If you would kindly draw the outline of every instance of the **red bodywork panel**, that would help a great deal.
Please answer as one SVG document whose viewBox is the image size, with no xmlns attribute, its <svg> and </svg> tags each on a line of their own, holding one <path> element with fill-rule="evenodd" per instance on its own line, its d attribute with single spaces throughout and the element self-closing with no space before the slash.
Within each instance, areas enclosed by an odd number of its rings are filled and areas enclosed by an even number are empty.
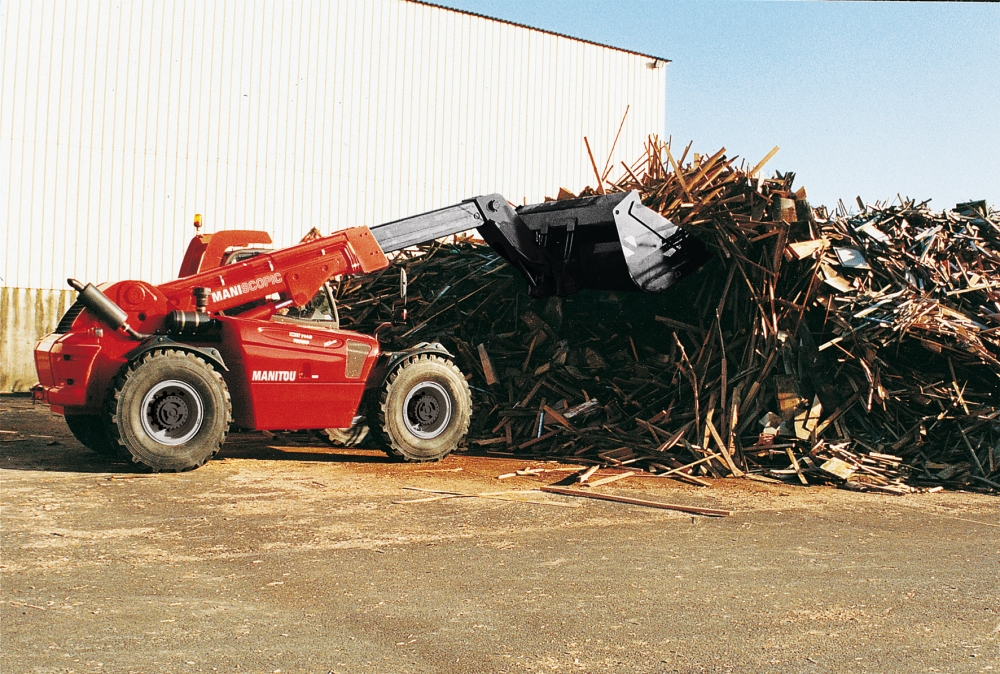
<svg viewBox="0 0 1000 674">
<path fill-rule="evenodd" d="M 192 346 L 217 348 L 229 370 L 221 372 L 231 392 L 234 421 L 242 426 L 262 430 L 350 427 L 364 391 L 366 381 L 380 353 L 378 341 L 370 336 L 326 328 L 323 323 L 289 319 L 276 315 L 278 303 L 292 303 L 301 306 L 309 301 L 328 279 L 338 275 L 368 273 L 386 268 L 389 263 L 368 229 L 360 226 L 224 267 L 215 267 L 157 286 L 139 281 L 121 281 L 100 289 L 128 314 L 128 324 L 143 334 L 165 334 L 166 316 L 173 311 L 195 311 L 194 288 L 208 288 L 208 312 L 221 323 L 221 339 L 208 342 L 177 339 Z M 115 331 L 85 310 L 77 317 L 68 333 L 46 335 L 35 348 L 35 362 L 45 398 L 56 413 L 100 414 L 109 387 L 141 343 L 121 331 Z M 210 260 L 204 252 L 216 250 L 206 235 L 197 237 L 202 265 Z M 228 315 L 224 312 L 250 305 L 246 315 Z M 220 259 L 226 248 L 235 245 L 230 237 L 218 251 Z"/>
<path fill-rule="evenodd" d="M 222 353 L 230 372 L 224 374 L 233 399 L 234 421 L 241 426 L 263 430 L 315 428 L 343 428 L 351 426 L 366 385 L 367 378 L 380 353 L 378 341 L 372 337 L 352 332 L 309 326 L 307 321 L 286 321 L 276 316 L 271 320 L 223 319 Z"/>
<path fill-rule="evenodd" d="M 96 360 L 102 346 L 97 339 L 86 334 L 81 335 L 71 333 L 64 335 L 53 333 L 43 338 L 36 347 L 34 355 L 39 381 L 44 388 L 45 399 L 53 406 L 53 411 L 61 413 L 65 407 L 86 408 L 98 412 L 104 399 L 87 400 L 87 391 L 96 380 L 110 381 L 110 377 L 102 377 L 102 363 Z M 95 362 L 98 366 L 95 372 Z"/>
</svg>

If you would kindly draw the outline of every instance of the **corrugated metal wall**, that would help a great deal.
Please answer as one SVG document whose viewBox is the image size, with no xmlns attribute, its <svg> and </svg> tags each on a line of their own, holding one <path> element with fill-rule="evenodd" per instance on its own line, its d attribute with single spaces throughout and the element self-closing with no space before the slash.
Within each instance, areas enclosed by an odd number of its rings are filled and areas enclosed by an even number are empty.
<svg viewBox="0 0 1000 674">
<path fill-rule="evenodd" d="M 517 203 L 539 201 L 562 185 L 574 190 L 594 182 L 582 139 L 587 134 L 602 167 L 626 106 L 631 107 L 614 159 L 636 159 L 648 134 L 663 133 L 665 70 L 649 68 L 650 58 L 476 16 L 402 0 L 205 1 L 3 0 L 0 4 L 0 282 L 0 286 L 64 289 L 67 276 L 95 282 L 135 277 L 155 283 L 174 278 L 189 237 L 194 213 L 203 213 L 207 231 L 228 228 L 266 229 L 280 246 L 294 243 L 314 225 L 324 232 L 353 225 L 374 224 L 444 206 L 477 194 L 498 191 Z"/>
<path fill-rule="evenodd" d="M 71 290 L 28 289 L 7 287 L 0 287 L 0 386 L 0 392 L 27 391 L 38 379 L 34 369 L 33 350 L 39 337 L 54 330 L 60 318 L 68 309 L 77 294 Z"/>
</svg>

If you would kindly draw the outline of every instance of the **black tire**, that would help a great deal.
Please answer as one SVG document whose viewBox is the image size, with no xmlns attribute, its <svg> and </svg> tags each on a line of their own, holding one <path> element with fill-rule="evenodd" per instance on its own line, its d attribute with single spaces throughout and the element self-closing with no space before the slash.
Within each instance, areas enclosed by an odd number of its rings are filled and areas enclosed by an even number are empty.
<svg viewBox="0 0 1000 674">
<path fill-rule="evenodd" d="M 369 427 L 363 423 L 347 428 L 330 428 L 322 429 L 316 432 L 319 438 L 328 444 L 335 447 L 361 447 L 369 437 Z"/>
<path fill-rule="evenodd" d="M 110 458 L 120 458 L 117 443 L 113 444 L 107 432 L 106 425 L 100 415 L 71 415 L 67 414 L 64 418 L 71 432 L 80 443 L 97 454 Z"/>
<path fill-rule="evenodd" d="M 468 384 L 458 367 L 449 360 L 430 354 L 421 354 L 409 358 L 391 373 L 383 385 L 375 405 L 377 423 L 371 425 L 388 456 L 415 462 L 440 460 L 454 450 L 464 438 L 469 429 L 472 407 L 471 393 Z"/>
<path fill-rule="evenodd" d="M 219 373 L 203 359 L 192 353 L 170 349 L 150 351 L 128 366 L 116 380 L 107 400 L 107 427 L 110 437 L 129 454 L 134 462 L 148 467 L 154 471 L 184 471 L 199 467 L 216 454 L 222 446 L 232 419 L 231 401 L 227 386 Z"/>
</svg>

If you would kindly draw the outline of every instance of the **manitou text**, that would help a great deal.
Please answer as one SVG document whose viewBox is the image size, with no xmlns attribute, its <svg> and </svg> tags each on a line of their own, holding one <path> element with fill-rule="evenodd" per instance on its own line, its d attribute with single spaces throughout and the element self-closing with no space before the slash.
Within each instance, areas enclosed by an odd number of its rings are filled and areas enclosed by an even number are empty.
<svg viewBox="0 0 1000 674">
<path fill-rule="evenodd" d="M 252 381 L 271 382 L 288 382 L 295 381 L 297 376 L 296 371 L 274 371 L 252 370 Z"/>
</svg>

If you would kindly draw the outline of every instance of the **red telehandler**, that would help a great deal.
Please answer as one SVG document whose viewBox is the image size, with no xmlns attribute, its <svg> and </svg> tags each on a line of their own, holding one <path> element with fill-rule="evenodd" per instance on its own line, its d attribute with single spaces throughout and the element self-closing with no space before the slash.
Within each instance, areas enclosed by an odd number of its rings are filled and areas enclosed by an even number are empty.
<svg viewBox="0 0 1000 674">
<path fill-rule="evenodd" d="M 497 194 L 467 200 L 456 205 L 371 228 L 354 227 L 276 251 L 249 247 L 271 243 L 267 232 L 232 230 L 193 237 L 177 279 L 157 286 L 131 280 L 97 286 L 68 279 L 79 295 L 54 332 L 40 340 L 34 354 L 39 380 L 34 395 L 64 417 L 73 434 L 90 449 L 109 456 L 125 456 L 155 471 L 182 471 L 199 467 L 221 448 L 231 423 L 248 430 L 345 429 L 365 420 L 387 453 L 409 461 L 440 460 L 464 441 L 473 407 L 469 386 L 447 350 L 438 343 L 422 343 L 401 351 L 383 352 L 376 337 L 339 329 L 331 283 L 340 276 L 371 273 L 389 266 L 385 253 L 475 228 L 498 253 L 524 274 L 531 296 L 567 295 L 583 288 L 659 292 L 698 268 L 710 257 L 701 242 L 642 205 L 634 192 L 514 207 Z M 306 306 L 317 296 L 326 296 L 332 310 L 309 319 L 284 315 L 283 309 Z"/>
</svg>

